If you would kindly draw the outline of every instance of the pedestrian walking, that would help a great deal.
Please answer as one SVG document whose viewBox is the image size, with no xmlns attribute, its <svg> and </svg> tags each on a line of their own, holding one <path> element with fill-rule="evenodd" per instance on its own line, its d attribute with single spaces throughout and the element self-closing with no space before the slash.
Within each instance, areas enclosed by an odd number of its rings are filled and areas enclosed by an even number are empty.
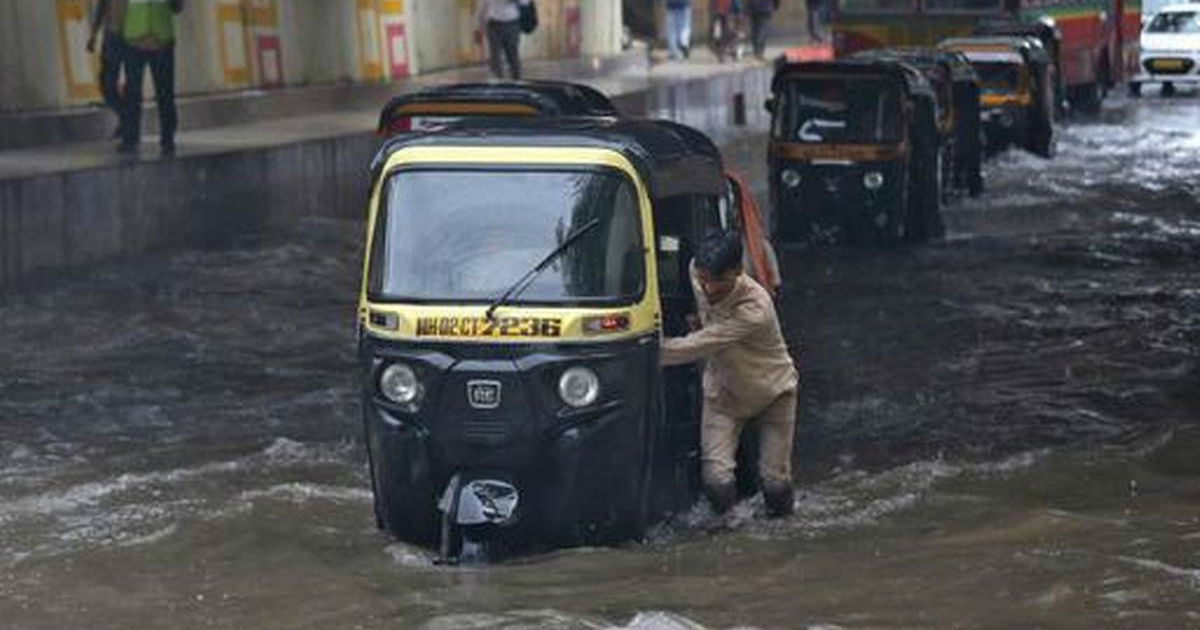
<svg viewBox="0 0 1200 630">
<path fill-rule="evenodd" d="M 523 7 L 529 7 L 532 0 L 478 0 L 475 15 L 476 30 L 475 37 L 478 42 L 486 35 L 490 72 L 496 78 L 505 79 L 504 62 L 507 61 L 510 79 L 517 80 L 521 79 L 521 64 L 519 56 L 519 44 L 521 32 L 521 12 Z"/>
<path fill-rule="evenodd" d="M 686 58 L 690 56 L 690 48 L 692 9 L 690 0 L 665 0 L 667 37 L 669 55 L 670 59 Z"/>
<path fill-rule="evenodd" d="M 119 151 L 134 152 L 140 143 L 143 81 L 146 67 L 150 68 L 159 118 L 160 145 L 163 155 L 173 155 L 175 151 L 175 133 L 178 126 L 174 92 L 175 74 L 175 45 L 174 16 L 183 10 L 183 0 L 110 0 L 114 2 L 126 2 L 121 32 L 124 43 L 124 68 L 126 79 L 122 125 L 123 136 Z"/>
<path fill-rule="evenodd" d="M 740 10 L 740 0 L 710 0 L 710 16 L 711 20 L 710 33 L 710 43 L 718 61 L 723 62 L 729 55 L 738 58 L 738 49 Z"/>
<path fill-rule="evenodd" d="M 793 507 L 791 461 L 798 383 L 798 375 L 784 340 L 771 297 L 763 287 L 743 273 L 742 237 L 736 232 L 712 232 L 704 238 L 689 269 L 700 316 L 696 329 L 685 337 L 665 338 L 661 344 L 661 363 L 666 366 L 705 361 L 703 377 L 704 398 L 701 423 L 702 477 L 706 494 L 715 511 L 724 514 L 736 501 L 736 451 L 744 428 L 756 417 L 759 431 L 759 474 L 769 515 L 775 517 L 789 514 Z"/>
<path fill-rule="evenodd" d="M 100 60 L 99 83 L 102 97 L 106 106 L 113 110 L 118 122 L 113 138 L 123 138 L 122 124 L 123 96 L 119 80 L 124 56 L 124 44 L 120 33 L 127 0 L 99 0 L 93 12 L 89 37 L 86 46 L 88 53 L 95 53 L 98 36 L 103 30 L 103 40 L 100 52 Z"/>
<path fill-rule="evenodd" d="M 751 24 L 751 36 L 754 54 L 759 60 L 764 59 L 766 42 L 771 14 L 778 8 L 779 0 L 747 0 L 747 8 Z"/>
<path fill-rule="evenodd" d="M 807 0 L 806 8 L 807 10 L 807 28 L 810 39 L 814 42 L 823 42 L 823 37 L 821 34 L 825 21 L 824 16 L 824 8 L 827 0 Z"/>
</svg>

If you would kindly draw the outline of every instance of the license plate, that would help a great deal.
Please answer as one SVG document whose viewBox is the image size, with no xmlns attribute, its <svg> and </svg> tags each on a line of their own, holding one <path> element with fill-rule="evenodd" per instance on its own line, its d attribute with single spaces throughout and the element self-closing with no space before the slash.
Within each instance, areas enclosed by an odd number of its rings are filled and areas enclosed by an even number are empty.
<svg viewBox="0 0 1200 630">
<path fill-rule="evenodd" d="M 1184 69 L 1184 61 L 1176 59 L 1160 59 L 1152 61 L 1152 66 L 1155 70 L 1168 71 L 1176 71 Z"/>
</svg>

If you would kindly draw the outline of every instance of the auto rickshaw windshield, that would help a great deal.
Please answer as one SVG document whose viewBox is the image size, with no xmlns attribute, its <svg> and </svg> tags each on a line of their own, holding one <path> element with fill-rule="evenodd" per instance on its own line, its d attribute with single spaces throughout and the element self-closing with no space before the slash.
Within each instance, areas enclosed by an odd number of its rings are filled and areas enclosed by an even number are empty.
<svg viewBox="0 0 1200 630">
<path fill-rule="evenodd" d="M 594 168 L 571 170 L 491 170 L 424 168 L 397 171 L 386 182 L 373 242 L 369 286 L 375 300 L 390 301 L 486 303 L 501 295 L 580 227 L 598 221 L 507 303 L 520 304 L 631 304 L 641 297 L 644 285 L 644 260 L 637 195 L 630 179 L 616 169 Z"/>
<path fill-rule="evenodd" d="M 896 87 L 884 81 L 858 78 L 821 77 L 792 81 L 787 84 L 787 111 L 791 115 L 787 140 L 808 143 L 886 143 L 899 142 L 902 136 L 900 96 Z"/>
<path fill-rule="evenodd" d="M 1021 66 L 1014 63 L 986 61 L 988 62 L 972 62 L 974 67 L 980 78 L 981 91 L 985 93 L 993 93 L 1008 94 L 1018 91 L 1020 86 Z"/>
</svg>

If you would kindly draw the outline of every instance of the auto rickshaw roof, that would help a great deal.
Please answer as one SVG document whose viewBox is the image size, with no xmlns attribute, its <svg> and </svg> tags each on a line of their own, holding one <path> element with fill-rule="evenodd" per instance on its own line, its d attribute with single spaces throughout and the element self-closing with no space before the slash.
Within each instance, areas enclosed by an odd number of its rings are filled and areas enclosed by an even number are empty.
<svg viewBox="0 0 1200 630">
<path fill-rule="evenodd" d="M 825 75 L 852 76 L 861 76 L 865 79 L 873 79 L 882 78 L 903 86 L 908 94 L 919 99 L 935 99 L 934 92 L 929 81 L 920 70 L 901 60 L 851 57 L 837 60 L 794 63 L 784 62 L 777 64 L 772 81 L 772 92 L 778 91 L 783 82 L 798 79 Z"/>
<path fill-rule="evenodd" d="M 922 70 L 929 79 L 929 71 L 936 66 L 944 66 L 952 82 L 978 82 L 978 76 L 966 57 L 959 51 L 929 47 L 890 47 L 864 50 L 855 54 L 854 58 L 901 61 Z"/>
<path fill-rule="evenodd" d="M 467 117 L 434 131 L 420 131 L 393 137 L 382 146 L 372 162 L 373 180 L 379 176 L 388 158 L 396 152 L 409 147 L 426 146 L 455 147 L 571 147 L 608 149 L 622 154 L 634 165 L 652 198 L 663 198 L 683 194 L 724 194 L 726 184 L 720 152 L 708 137 L 697 130 L 671 121 L 589 117 L 557 117 L 547 118 L 501 117 L 475 118 Z"/>
<path fill-rule="evenodd" d="M 449 103 L 508 104 L 527 105 L 543 116 L 619 116 L 620 112 L 606 95 L 590 86 L 562 81 L 548 81 L 514 81 L 487 83 L 465 83 L 440 85 L 417 92 L 397 96 L 390 100 L 381 111 L 380 127 L 385 128 L 399 109 L 407 105 Z"/>
<path fill-rule="evenodd" d="M 1044 65 L 1049 63 L 1049 56 L 1040 40 L 1032 36 L 1006 35 L 999 36 L 976 36 L 946 39 L 939 43 L 939 47 L 960 51 L 970 56 L 969 52 L 1011 52 L 1020 55 L 1027 63 Z"/>
</svg>

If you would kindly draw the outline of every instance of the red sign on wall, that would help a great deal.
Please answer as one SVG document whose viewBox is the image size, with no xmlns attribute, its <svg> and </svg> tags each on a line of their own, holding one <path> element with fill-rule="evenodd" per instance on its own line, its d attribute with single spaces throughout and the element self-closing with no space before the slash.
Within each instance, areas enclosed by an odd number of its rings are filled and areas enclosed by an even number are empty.
<svg viewBox="0 0 1200 630">
<path fill-rule="evenodd" d="M 410 67 L 405 23 L 389 23 L 386 28 L 386 39 L 388 54 L 390 75 L 392 79 L 400 79 L 407 78 L 410 74 Z"/>
<path fill-rule="evenodd" d="M 283 72 L 280 39 L 277 35 L 258 35 L 255 40 L 258 56 L 259 66 L 261 70 L 261 84 L 266 87 L 274 87 L 283 85 Z"/>
</svg>

